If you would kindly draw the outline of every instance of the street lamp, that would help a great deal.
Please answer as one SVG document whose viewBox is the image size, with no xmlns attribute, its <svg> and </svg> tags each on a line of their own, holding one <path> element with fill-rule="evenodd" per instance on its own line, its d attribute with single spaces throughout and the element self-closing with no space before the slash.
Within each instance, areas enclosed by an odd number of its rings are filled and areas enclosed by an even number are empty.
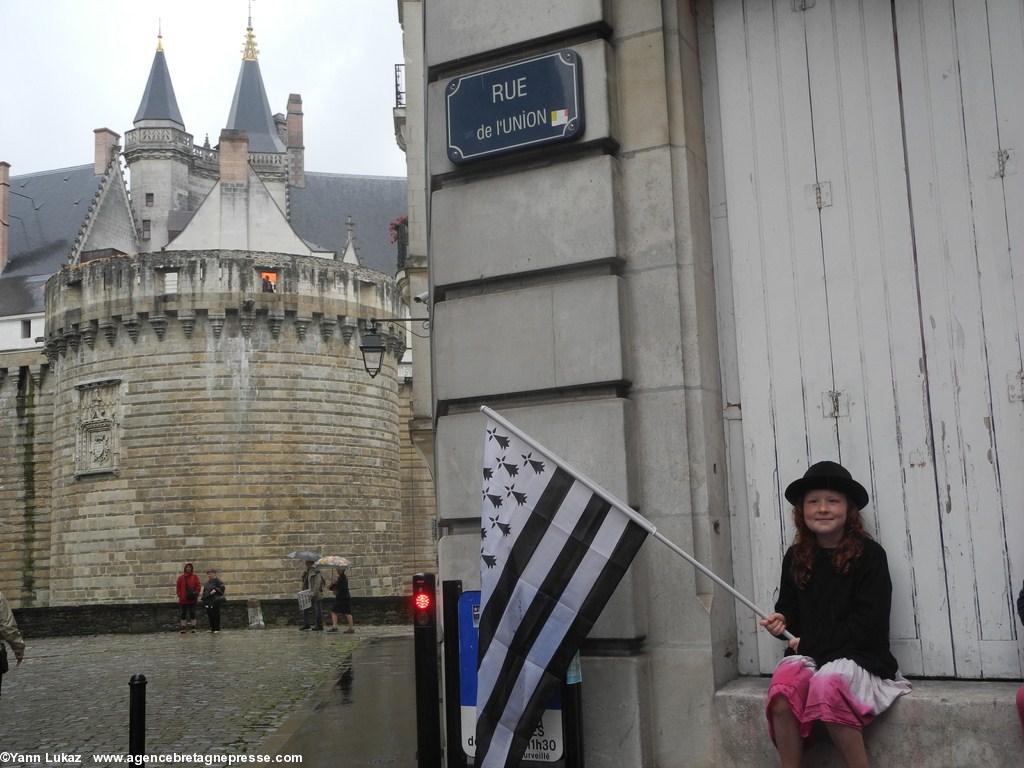
<svg viewBox="0 0 1024 768">
<path fill-rule="evenodd" d="M 375 378 L 381 368 L 385 351 L 385 347 L 373 321 L 371 321 L 366 330 L 362 335 L 359 347 L 363 360 L 364 368 L 371 378 Z"/>
<path fill-rule="evenodd" d="M 384 355 L 387 347 L 377 329 L 377 318 L 370 318 L 365 323 L 359 347 L 363 360 L 364 368 L 371 378 L 375 378 L 382 366 Z M 429 318 L 389 318 L 381 322 L 398 323 L 422 322 L 424 329 L 429 330 Z M 427 338 L 414 333 L 412 334 L 422 338 Z"/>
</svg>

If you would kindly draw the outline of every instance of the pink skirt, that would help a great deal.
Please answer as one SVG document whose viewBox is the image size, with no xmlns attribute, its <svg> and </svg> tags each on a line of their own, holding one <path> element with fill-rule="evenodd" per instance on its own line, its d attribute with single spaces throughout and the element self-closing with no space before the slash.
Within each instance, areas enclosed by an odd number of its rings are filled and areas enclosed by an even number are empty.
<svg viewBox="0 0 1024 768">
<path fill-rule="evenodd" d="M 887 680 L 871 674 L 849 659 L 839 659 L 825 664 L 819 670 L 811 657 L 794 655 L 782 658 L 774 671 L 768 692 L 766 710 L 770 733 L 774 743 L 775 737 L 770 708 L 776 697 L 784 695 L 799 724 L 801 737 L 808 738 L 815 721 L 844 725 L 861 729 L 889 707 L 898 697 L 911 691 L 911 684 L 897 672 L 895 679 Z"/>
</svg>

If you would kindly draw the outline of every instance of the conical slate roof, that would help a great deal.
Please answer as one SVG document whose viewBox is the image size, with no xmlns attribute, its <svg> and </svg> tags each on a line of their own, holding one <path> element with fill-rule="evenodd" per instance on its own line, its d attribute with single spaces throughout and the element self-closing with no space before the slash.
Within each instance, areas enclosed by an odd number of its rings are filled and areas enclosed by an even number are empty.
<svg viewBox="0 0 1024 768">
<path fill-rule="evenodd" d="M 286 148 L 278 136 L 263 83 L 258 62 L 255 57 L 254 48 L 247 46 L 247 54 L 242 63 L 227 124 L 227 129 L 244 130 L 248 135 L 250 152 L 286 153 Z M 251 42 L 251 26 L 249 30 Z"/>
<path fill-rule="evenodd" d="M 134 124 L 146 120 L 168 120 L 176 123 L 184 131 L 184 123 L 178 107 L 162 47 L 158 47 L 156 52 L 140 106 L 134 119 Z"/>
</svg>

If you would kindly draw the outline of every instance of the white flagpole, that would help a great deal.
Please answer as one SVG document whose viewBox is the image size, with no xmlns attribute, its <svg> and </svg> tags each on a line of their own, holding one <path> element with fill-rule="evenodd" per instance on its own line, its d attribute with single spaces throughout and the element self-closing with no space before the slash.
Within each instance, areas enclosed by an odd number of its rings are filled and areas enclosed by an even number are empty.
<svg viewBox="0 0 1024 768">
<path fill-rule="evenodd" d="M 609 503 L 647 531 L 651 536 L 664 544 L 672 551 L 684 559 L 727 591 L 736 599 L 749 608 L 759 617 L 767 619 L 767 614 L 742 594 L 689 554 L 659 533 L 654 525 L 624 502 L 578 471 L 546 447 L 537 446 L 538 450 L 542 450 L 550 459 L 578 481 L 606 499 Z M 489 418 L 504 427 L 528 444 L 537 445 L 534 440 L 487 406 L 481 406 L 480 410 Z M 784 631 L 782 636 L 788 639 L 795 639 L 791 633 Z"/>
</svg>

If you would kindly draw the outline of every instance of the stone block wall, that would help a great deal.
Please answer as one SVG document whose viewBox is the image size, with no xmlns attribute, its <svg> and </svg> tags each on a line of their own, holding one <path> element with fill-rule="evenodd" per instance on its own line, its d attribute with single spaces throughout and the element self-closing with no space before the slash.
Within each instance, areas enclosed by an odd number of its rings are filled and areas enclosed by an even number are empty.
<svg viewBox="0 0 1024 768">
<path fill-rule="evenodd" d="M 449 0 L 424 4 L 432 332 L 441 574 L 473 585 L 479 570 L 479 505 L 463 468 L 472 462 L 463 440 L 484 428 L 476 406 L 489 405 L 640 510 L 665 536 L 727 578 L 731 575 L 721 398 L 695 6 L 646 0 L 526 0 L 513 4 L 489 0 Z M 709 706 L 714 687 L 735 673 L 733 606 L 667 548 L 652 542 L 644 546 L 584 645 L 584 738 L 587 766 L 721 765 Z M 508 143 L 509 152 L 455 164 L 448 159 L 449 94 L 462 76 L 567 48 L 580 57 L 583 132 L 571 142 L 546 146 Z"/>
<path fill-rule="evenodd" d="M 51 429 L 53 381 L 39 352 L 19 352 L 0 355 L 0 590 L 16 606 L 38 605 L 47 603 L 49 566 L 50 510 Z"/>
<path fill-rule="evenodd" d="M 403 573 L 402 594 L 411 593 L 411 575 L 420 572 L 437 572 L 437 554 L 435 528 L 436 507 L 434 493 L 434 485 L 429 468 L 411 440 L 409 425 L 412 416 L 412 384 L 401 384 L 399 390 L 399 421 L 401 454 Z"/>
<path fill-rule="evenodd" d="M 352 593 L 370 597 L 402 593 L 416 547 L 429 552 L 429 543 L 408 544 L 406 536 L 431 526 L 433 487 L 417 482 L 411 492 L 404 491 L 396 361 L 403 351 L 400 338 L 388 335 L 385 365 L 375 380 L 365 374 L 358 348 L 360 319 L 388 316 L 397 310 L 391 277 L 317 258 L 228 252 L 206 252 L 99 259 L 62 271 L 47 284 L 47 354 L 52 372 L 53 445 L 58 466 L 51 477 L 53 519 L 44 542 L 52 577 L 46 605 L 152 603 L 173 600 L 175 580 L 185 561 L 195 562 L 197 572 L 215 565 L 235 598 L 290 599 L 299 587 L 300 566 L 283 555 L 301 548 L 352 558 Z M 274 269 L 279 276 L 277 293 L 260 291 L 259 270 Z M 7 388 L 0 391 L 1 425 L 10 424 Z M 406 500 L 427 520 L 418 524 L 402 515 Z M 16 499 L 0 505 L 0 515 L 22 514 Z"/>
</svg>

